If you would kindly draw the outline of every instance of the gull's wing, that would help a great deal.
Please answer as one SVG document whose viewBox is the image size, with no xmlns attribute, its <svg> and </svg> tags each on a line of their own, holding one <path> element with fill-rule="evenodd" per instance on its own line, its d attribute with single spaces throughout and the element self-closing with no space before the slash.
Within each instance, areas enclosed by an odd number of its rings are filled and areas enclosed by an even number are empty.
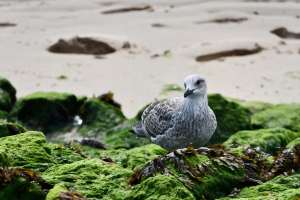
<svg viewBox="0 0 300 200">
<path fill-rule="evenodd" d="M 164 134 L 167 130 L 174 126 L 174 113 L 176 113 L 180 105 L 182 105 L 182 99 L 180 98 L 173 98 L 164 100 L 160 101 L 157 101 L 148 106 L 143 113 L 142 117 L 142 121 L 143 125 L 149 136 L 153 137 Z"/>
</svg>

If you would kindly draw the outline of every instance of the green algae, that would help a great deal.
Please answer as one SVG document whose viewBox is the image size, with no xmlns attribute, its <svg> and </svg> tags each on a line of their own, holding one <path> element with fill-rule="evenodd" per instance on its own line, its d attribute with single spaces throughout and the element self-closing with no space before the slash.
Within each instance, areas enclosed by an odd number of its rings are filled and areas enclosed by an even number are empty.
<svg viewBox="0 0 300 200">
<path fill-rule="evenodd" d="M 245 171 L 241 160 L 223 151 L 219 150 L 214 151 L 209 149 L 196 149 L 194 150 L 189 149 L 185 150 L 178 150 L 167 155 L 155 159 L 151 162 L 146 164 L 142 169 L 137 171 L 132 177 L 130 181 L 131 184 L 141 184 L 149 178 L 160 175 L 165 175 L 174 177 L 178 181 L 182 183 L 193 195 L 197 199 L 213 199 L 229 192 L 240 183 L 245 180 Z"/>
<path fill-rule="evenodd" d="M 108 145 L 106 146 L 111 149 L 118 149 L 123 148 L 128 149 L 145 145 L 150 143 L 150 140 L 146 138 L 137 137 L 131 130 L 132 130 L 132 126 L 138 121 L 134 118 L 135 119 L 125 120 L 124 122 L 113 128 L 108 132 L 105 135 L 104 139 L 104 143 Z"/>
<path fill-rule="evenodd" d="M 67 192 L 68 190 L 66 186 L 63 184 L 59 183 L 55 185 L 48 193 L 46 197 L 46 200 L 60 200 L 60 194 L 63 192 Z"/>
<path fill-rule="evenodd" d="M 11 112 L 10 116 L 23 124 L 27 127 L 32 129 L 37 130 L 43 131 L 47 133 L 58 128 L 62 127 L 69 123 L 73 121 L 73 117 L 77 112 L 78 108 L 78 104 L 76 96 L 67 93 L 47 92 L 37 92 L 30 95 L 24 97 L 18 100 L 15 105 Z"/>
<path fill-rule="evenodd" d="M 100 150 L 88 147 L 83 147 L 83 148 L 82 152 L 87 154 L 86 155 L 92 158 L 99 158 L 104 160 L 109 159 L 111 159 L 113 163 L 114 162 L 125 168 L 132 169 L 137 169 L 139 168 L 148 162 L 158 157 L 166 154 L 167 152 L 166 150 L 159 146 L 154 144 L 148 144 L 148 145 L 137 147 L 127 150 L 128 149 Z"/>
<path fill-rule="evenodd" d="M 0 141 L 0 151 L 4 152 L 9 160 L 11 166 L 25 167 L 25 168 L 34 169 L 38 171 L 42 171 L 55 164 L 64 163 L 69 163 L 83 158 L 78 154 L 69 149 L 67 149 L 58 145 L 46 143 L 46 139 L 44 135 L 39 132 L 35 132 L 31 131 L 12 136 L 3 137 Z"/>
<path fill-rule="evenodd" d="M 0 137 L 10 136 L 11 135 L 15 135 L 21 133 L 26 132 L 26 129 L 22 126 L 16 123 L 8 122 L 0 119 Z"/>
<path fill-rule="evenodd" d="M 286 147 L 288 149 L 293 149 L 298 146 L 300 147 L 300 137 L 297 138 L 288 143 Z"/>
<path fill-rule="evenodd" d="M 190 191 L 176 178 L 172 176 L 168 175 L 156 175 L 158 176 L 151 177 L 147 179 L 140 184 L 133 187 L 132 190 L 126 199 L 127 200 L 166 200 L 194 200 L 196 199 Z"/>
<path fill-rule="evenodd" d="M 231 136 L 224 144 L 226 148 L 231 150 L 231 151 L 236 153 L 240 153 L 247 149 L 248 148 L 254 148 L 258 147 L 263 151 L 267 153 L 274 153 L 282 148 L 284 148 L 287 144 L 293 140 L 298 137 L 300 137 L 300 132 L 294 132 L 287 129 L 281 128 L 275 128 L 271 129 L 267 129 L 251 130 L 240 131 Z"/>
<path fill-rule="evenodd" d="M 212 94 L 208 96 L 208 101 L 209 105 L 214 112 L 216 116 L 218 125 L 216 130 L 212 138 L 211 139 L 210 143 L 214 144 L 215 143 L 219 143 L 223 142 L 233 134 L 238 131 L 241 130 L 246 130 L 250 128 L 251 127 L 250 122 L 250 111 L 237 103 L 233 101 L 228 100 L 219 94 Z"/>
<path fill-rule="evenodd" d="M 15 104 L 16 100 L 16 91 L 13 85 L 6 79 L 2 77 L 0 77 L 0 110 L 9 111 L 10 111 L 14 104 Z"/>
<path fill-rule="evenodd" d="M 280 105 L 275 105 L 271 107 L 260 112 L 255 113 L 251 118 L 251 122 L 254 128 L 270 128 L 281 127 L 289 129 L 295 131 L 300 131 L 300 104 L 278 104 Z"/>
<path fill-rule="evenodd" d="M 93 137 L 97 136 L 100 137 L 102 136 L 112 128 L 123 122 L 126 119 L 120 109 L 116 107 L 102 101 L 96 98 L 91 98 L 87 100 L 86 100 L 80 109 L 79 115 L 83 121 L 82 125 L 79 130 L 82 134 L 86 136 Z"/>
<path fill-rule="evenodd" d="M 74 162 L 70 164 L 58 165 L 52 167 L 45 171 L 42 176 L 45 180 L 52 184 L 62 183 L 80 193 L 89 199 L 123 199 L 127 196 L 129 192 L 128 179 L 132 172 L 131 170 L 125 169 L 113 163 L 106 162 L 98 159 L 85 159 L 85 160 Z"/>
<path fill-rule="evenodd" d="M 274 200 L 296 200 L 300 198 L 300 174 L 293 174 L 295 175 L 288 176 L 284 176 L 282 175 L 278 176 L 271 180 L 257 186 L 254 186 L 242 189 L 240 193 L 236 196 L 231 198 L 229 197 L 219 199 L 222 200 L 228 200 L 232 199 L 241 200 L 263 200 L 267 199 Z"/>
</svg>

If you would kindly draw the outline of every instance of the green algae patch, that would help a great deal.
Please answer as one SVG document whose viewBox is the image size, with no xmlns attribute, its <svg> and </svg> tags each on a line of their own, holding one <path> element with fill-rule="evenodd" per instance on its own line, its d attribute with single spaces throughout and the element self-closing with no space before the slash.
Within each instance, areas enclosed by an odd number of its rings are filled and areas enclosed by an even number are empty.
<svg viewBox="0 0 300 200">
<path fill-rule="evenodd" d="M 19 99 L 11 112 L 10 116 L 23 124 L 27 127 L 36 130 L 42 131 L 47 133 L 57 129 L 64 126 L 69 123 L 73 121 L 73 118 L 76 113 L 78 109 L 78 104 L 76 96 L 67 93 L 47 92 L 37 92 Z"/>
<path fill-rule="evenodd" d="M 237 103 L 243 107 L 248 109 L 251 113 L 252 114 L 256 114 L 254 113 L 260 112 L 264 110 L 268 109 L 274 106 L 273 104 L 265 102 L 259 101 L 248 101 L 236 99 L 231 98 L 229 99 Z"/>
<path fill-rule="evenodd" d="M 300 132 L 294 132 L 287 129 L 281 128 L 275 128 L 271 129 L 264 129 L 254 130 L 240 131 L 231 136 L 224 144 L 226 148 L 231 150 L 231 151 L 236 153 L 240 153 L 247 149 L 248 148 L 254 148 L 258 147 L 263 151 L 267 153 L 274 153 L 282 148 L 284 148 L 288 143 L 292 141 L 298 137 L 300 137 Z"/>
<path fill-rule="evenodd" d="M 104 143 L 108 145 L 106 146 L 110 149 L 119 149 L 123 148 L 128 149 L 145 145 L 150 143 L 150 140 L 146 138 L 137 137 L 132 131 L 132 126 L 138 121 L 135 119 L 128 119 L 130 120 L 125 120 L 124 122 L 113 128 L 108 132 L 105 134 Z"/>
<path fill-rule="evenodd" d="M 128 149 L 106 150 L 100 150 L 88 147 L 83 147 L 83 153 L 86 153 L 87 156 L 94 158 L 99 158 L 105 160 L 111 159 L 111 162 L 117 163 L 118 164 L 124 168 L 133 169 L 137 169 L 139 168 L 148 162 L 158 157 L 166 154 L 167 152 L 166 150 L 159 146 L 154 144 L 148 144 L 148 145 L 137 147 L 127 150 Z"/>
<path fill-rule="evenodd" d="M 68 188 L 73 189 L 86 197 L 90 199 L 123 199 L 127 196 L 129 192 L 128 179 L 132 173 L 132 171 L 118 166 L 118 165 L 97 159 L 85 159 L 85 160 L 74 162 L 70 164 L 58 165 L 52 167 L 43 173 L 42 177 L 47 181 L 52 184 L 64 183 Z"/>
<path fill-rule="evenodd" d="M 229 198 L 229 197 L 219 199 L 226 200 L 234 199 L 239 200 L 263 200 L 267 199 L 276 200 L 298 200 L 300 197 L 300 174 L 293 174 L 295 175 L 288 176 L 284 176 L 282 175 L 278 176 L 271 180 L 257 186 L 254 186 L 242 189 L 241 191 L 237 196 Z"/>
<path fill-rule="evenodd" d="M 16 90 L 12 84 L 6 79 L 2 77 L 0 77 L 0 110 L 9 111 L 10 111 L 14 104 L 15 104 L 16 100 Z"/>
<path fill-rule="evenodd" d="M 62 192 L 66 192 L 68 191 L 67 187 L 63 184 L 56 184 L 48 193 L 46 197 L 46 200 L 60 200 L 60 195 Z"/>
<path fill-rule="evenodd" d="M 167 175 L 156 175 L 158 176 L 151 177 L 147 179 L 140 184 L 133 187 L 132 190 L 126 199 L 127 200 L 142 200 L 140 199 L 149 200 L 194 200 L 196 199 L 193 195 L 178 179 L 173 176 Z"/>
<path fill-rule="evenodd" d="M 52 144 L 48 144 L 44 135 L 40 132 L 35 132 L 31 131 L 29 132 L 21 133 L 17 135 L 4 137 L 0 141 L 0 151 L 4 152 L 9 160 L 11 166 L 25 167 L 25 168 L 34 169 L 38 171 L 42 171 L 55 164 L 72 162 L 83 158 L 80 155 L 70 150 L 60 146 Z"/>
<path fill-rule="evenodd" d="M 250 129 L 251 126 L 250 121 L 250 116 L 251 114 L 249 110 L 243 107 L 237 103 L 233 101 L 228 100 L 219 94 L 212 94 L 208 96 L 208 101 L 209 105 L 214 112 L 216 116 L 218 125 L 216 130 L 212 138 L 211 139 L 210 143 L 214 144 L 217 143 L 221 143 L 223 142 L 233 134 L 238 131 L 241 130 L 245 130 Z"/>
<path fill-rule="evenodd" d="M 149 163 L 148 163 L 141 169 L 135 172 L 135 174 L 131 177 L 130 182 L 132 185 L 141 184 L 148 179 L 159 175 L 170 176 L 174 177 L 178 181 L 182 183 L 193 195 L 197 199 L 213 199 L 228 193 L 235 187 L 245 180 L 246 174 L 244 170 L 244 166 L 242 160 L 227 153 L 221 150 L 208 149 L 206 148 L 192 149 L 188 148 L 188 149 L 177 150 L 166 155 L 155 159 Z"/>
<path fill-rule="evenodd" d="M 10 136 L 11 135 L 15 135 L 21 133 L 26 132 L 26 129 L 22 126 L 16 123 L 8 122 L 0 119 L 0 137 Z"/>
<path fill-rule="evenodd" d="M 94 136 L 100 137 L 102 136 L 112 128 L 118 125 L 126 119 L 120 109 L 110 104 L 104 102 L 96 98 L 91 98 L 87 100 L 86 100 L 80 109 L 79 115 L 83 121 L 81 126 L 79 130 L 83 135 L 91 137 L 96 137 Z"/>
<path fill-rule="evenodd" d="M 260 112 L 258 112 L 251 117 L 251 122 L 254 128 L 270 128 L 281 127 L 289 129 L 295 131 L 300 131 L 300 104 L 278 104 L 280 105 L 275 105 L 271 107 Z"/>
<path fill-rule="evenodd" d="M 286 148 L 289 149 L 293 149 L 297 147 L 300 147 L 300 137 L 298 138 L 297 138 L 293 140 L 289 143 L 287 144 Z"/>
</svg>

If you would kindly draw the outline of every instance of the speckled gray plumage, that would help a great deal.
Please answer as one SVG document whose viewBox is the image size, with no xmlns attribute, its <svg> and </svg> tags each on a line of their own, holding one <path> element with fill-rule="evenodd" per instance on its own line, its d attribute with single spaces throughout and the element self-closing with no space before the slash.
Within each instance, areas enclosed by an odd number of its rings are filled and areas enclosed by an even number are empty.
<svg viewBox="0 0 300 200">
<path fill-rule="evenodd" d="M 143 113 L 141 123 L 140 121 L 138 133 L 150 138 L 152 142 L 157 144 L 169 150 L 172 150 L 187 147 L 190 143 L 195 147 L 201 147 L 207 143 L 215 131 L 217 125 L 216 118 L 213 112 L 209 107 L 207 103 L 207 96 L 201 101 L 197 102 L 196 101 L 178 97 L 155 102 L 148 106 Z"/>
</svg>

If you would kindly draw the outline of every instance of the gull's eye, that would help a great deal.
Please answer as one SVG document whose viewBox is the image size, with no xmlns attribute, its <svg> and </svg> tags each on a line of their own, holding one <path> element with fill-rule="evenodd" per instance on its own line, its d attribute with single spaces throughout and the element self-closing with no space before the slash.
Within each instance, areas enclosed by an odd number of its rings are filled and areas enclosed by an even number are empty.
<svg viewBox="0 0 300 200">
<path fill-rule="evenodd" d="M 202 80 L 197 80 L 196 83 L 196 85 L 200 85 L 201 81 Z"/>
</svg>

